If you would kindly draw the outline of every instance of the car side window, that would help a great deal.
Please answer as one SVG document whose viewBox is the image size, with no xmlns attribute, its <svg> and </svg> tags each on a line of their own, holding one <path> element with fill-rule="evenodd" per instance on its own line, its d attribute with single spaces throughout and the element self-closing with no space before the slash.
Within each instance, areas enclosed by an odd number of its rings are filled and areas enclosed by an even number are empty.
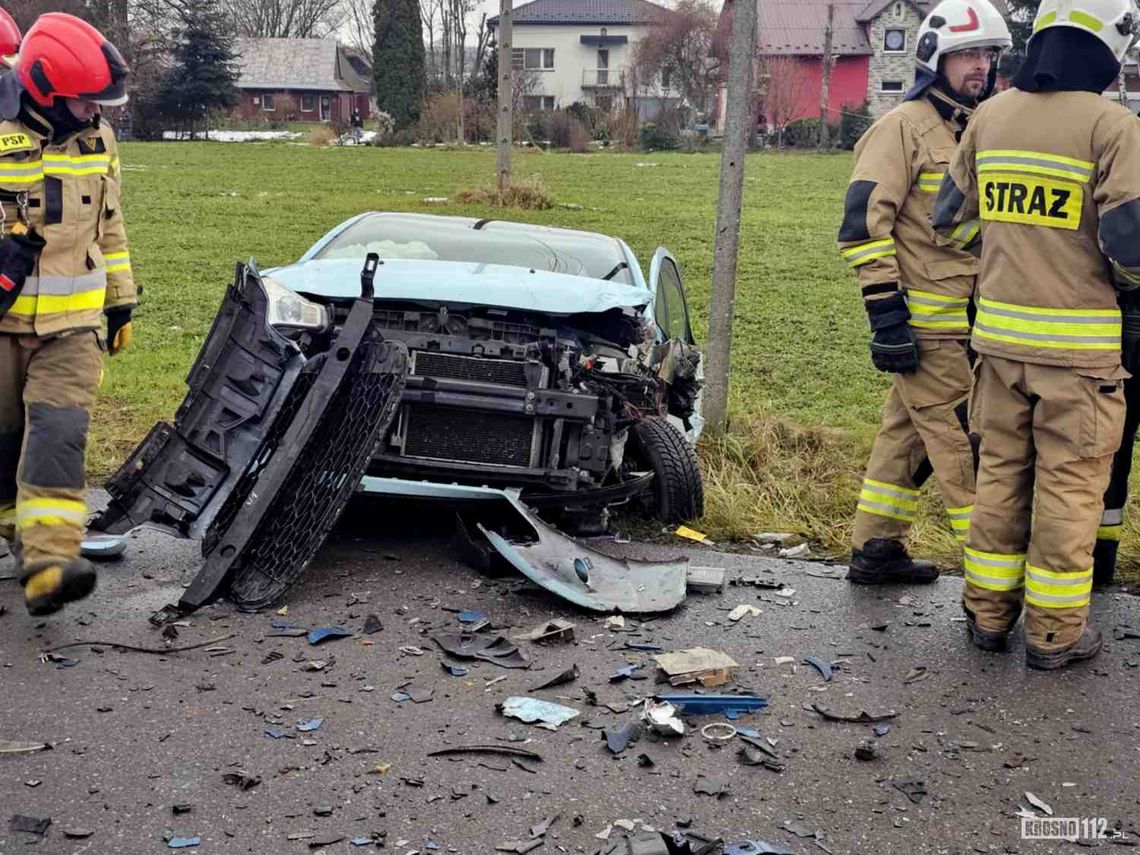
<svg viewBox="0 0 1140 855">
<path fill-rule="evenodd" d="M 658 324 L 664 332 L 667 338 L 675 338 L 688 342 L 692 342 L 692 337 L 688 315 L 679 272 L 672 261 L 666 257 L 663 261 L 659 276 L 657 304 L 655 308 L 655 313 Z"/>
</svg>

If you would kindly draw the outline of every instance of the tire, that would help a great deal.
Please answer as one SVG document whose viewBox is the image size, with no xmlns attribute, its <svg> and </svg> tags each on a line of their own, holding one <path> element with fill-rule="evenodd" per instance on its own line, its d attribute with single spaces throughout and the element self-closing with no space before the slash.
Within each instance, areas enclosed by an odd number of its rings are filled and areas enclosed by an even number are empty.
<svg viewBox="0 0 1140 855">
<path fill-rule="evenodd" d="M 673 524 L 694 520 L 703 515 L 704 507 L 703 482 L 695 450 L 680 431 L 661 416 L 649 416 L 636 423 L 631 430 L 632 449 L 635 456 L 652 470 L 655 476 L 653 486 L 647 497 L 647 508 L 652 515 L 663 522 Z"/>
</svg>

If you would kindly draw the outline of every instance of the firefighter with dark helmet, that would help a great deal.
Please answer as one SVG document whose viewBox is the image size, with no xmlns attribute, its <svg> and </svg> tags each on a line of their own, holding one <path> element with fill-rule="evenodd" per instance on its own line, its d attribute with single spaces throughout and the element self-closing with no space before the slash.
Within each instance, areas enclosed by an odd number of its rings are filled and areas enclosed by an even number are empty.
<svg viewBox="0 0 1140 855">
<path fill-rule="evenodd" d="M 21 31 L 13 18 L 4 8 L 0 6 L 0 71 L 5 70 L 13 65 L 21 40 Z"/>
<path fill-rule="evenodd" d="M 1140 287 L 1140 122 L 1131 112 L 1101 95 L 1117 75 L 1140 27 L 1140 12 L 1134 0 L 1042 0 L 1024 62 L 1012 81 L 1014 87 L 981 106 L 971 121 L 939 192 L 933 222 L 943 233 L 982 230 L 977 316 L 971 342 L 978 355 L 971 416 L 982 437 L 977 495 L 966 547 L 964 603 L 970 639 L 982 649 L 1003 650 L 1024 606 L 1027 666 L 1055 670 L 1098 655 L 1103 635 L 1088 625 L 1095 541 L 1112 457 L 1120 442 L 1125 410 L 1121 350 L 1132 351 L 1140 329 L 1140 302 L 1117 298 Z"/>
<path fill-rule="evenodd" d="M 839 232 L 839 252 L 857 274 L 872 333 L 870 347 L 873 366 L 892 375 L 893 381 L 858 499 L 848 580 L 863 584 L 934 581 L 939 574 L 932 562 L 911 559 L 904 543 L 915 515 L 921 483 L 933 472 L 956 538 L 965 539 L 975 491 L 975 458 L 964 411 L 972 379 L 967 347 L 970 328 L 969 309 L 978 263 L 968 244 L 950 245 L 935 236 L 930 220 L 937 192 L 956 146 L 976 105 L 993 90 L 998 54 L 1012 44 L 1006 22 L 987 0 L 944 0 L 924 19 L 916 46 L 917 80 L 904 102 L 881 117 L 857 143 L 855 168 L 846 196 L 844 220 Z"/>
<path fill-rule="evenodd" d="M 131 335 L 131 312 L 137 301 L 120 202 L 119 163 L 114 133 L 100 118 L 100 106 L 125 104 L 127 67 L 118 51 L 90 24 L 64 13 L 41 15 L 23 38 L 15 68 L 0 74 L 0 360 L 0 534 L 13 545 L 29 613 L 48 614 L 89 593 L 95 585 L 95 571 L 79 554 L 86 519 L 84 458 L 90 411 L 100 379 L 103 346 L 113 355 L 126 347 Z M 106 323 L 105 345 L 100 331 Z"/>
</svg>

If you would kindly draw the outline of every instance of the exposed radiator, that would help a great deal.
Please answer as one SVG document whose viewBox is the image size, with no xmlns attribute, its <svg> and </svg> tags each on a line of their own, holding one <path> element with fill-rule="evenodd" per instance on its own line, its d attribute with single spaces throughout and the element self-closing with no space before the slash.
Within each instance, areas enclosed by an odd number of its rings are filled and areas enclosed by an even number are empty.
<svg viewBox="0 0 1140 855">
<path fill-rule="evenodd" d="M 526 387 L 525 363 L 506 359 L 493 359 L 447 354 L 422 350 L 413 352 L 412 375 L 416 376 L 479 382 L 516 387 Z"/>
<path fill-rule="evenodd" d="M 403 455 L 407 457 L 509 466 L 530 467 L 535 466 L 537 438 L 537 420 L 532 417 L 514 414 L 492 413 L 423 404 L 413 404 L 405 407 L 403 422 Z"/>
</svg>

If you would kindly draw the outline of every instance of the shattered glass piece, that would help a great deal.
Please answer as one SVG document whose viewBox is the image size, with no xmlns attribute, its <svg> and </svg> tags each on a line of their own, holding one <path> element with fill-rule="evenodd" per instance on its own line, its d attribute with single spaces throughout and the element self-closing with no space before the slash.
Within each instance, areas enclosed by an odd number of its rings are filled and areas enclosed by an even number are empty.
<svg viewBox="0 0 1140 855">
<path fill-rule="evenodd" d="M 555 822 L 560 817 L 560 813 L 556 813 L 536 825 L 531 827 L 529 831 L 531 837 L 535 839 L 544 837 L 548 832 Z"/>
<path fill-rule="evenodd" d="M 614 683 L 622 682 L 627 679 L 646 679 L 648 675 L 636 675 L 636 672 L 644 667 L 644 663 L 634 663 L 618 670 L 610 676 L 609 682 Z"/>
<path fill-rule="evenodd" d="M 371 635 L 382 630 L 383 626 L 381 620 L 377 614 L 369 614 L 366 618 L 362 630 L 364 634 Z"/>
<path fill-rule="evenodd" d="M 885 737 L 889 732 L 890 726 L 886 724 L 877 724 L 872 729 L 874 734 L 878 737 Z"/>
<path fill-rule="evenodd" d="M 201 842 L 200 838 L 196 837 L 191 838 L 183 837 L 176 837 L 170 839 L 167 843 L 168 848 L 173 849 L 179 849 L 199 846 Z"/>
<path fill-rule="evenodd" d="M 801 820 L 797 818 L 785 819 L 781 826 L 797 837 L 802 838 L 813 838 L 818 836 L 819 832 L 810 828 Z"/>
<path fill-rule="evenodd" d="M 508 717 L 516 718 L 527 723 L 534 723 L 539 722 L 555 727 L 578 716 L 579 710 L 569 707 L 533 698 L 517 696 L 511 696 L 497 706 L 501 714 Z"/>
<path fill-rule="evenodd" d="M 631 742 L 636 741 L 637 724 L 633 722 L 629 722 L 616 729 L 607 729 L 602 732 L 608 749 L 612 754 L 619 754 L 628 748 Z"/>
<path fill-rule="evenodd" d="M 9 824 L 10 829 L 14 832 L 34 834 L 41 837 L 45 835 L 52 822 L 51 818 L 37 818 L 18 814 L 11 817 Z"/>
<path fill-rule="evenodd" d="M 460 623 L 469 624 L 477 623 L 489 619 L 483 612 L 475 610 L 466 610 L 458 613 L 457 618 Z"/>
<path fill-rule="evenodd" d="M 615 559 L 581 544 L 542 522 L 512 493 L 506 497 L 532 531 L 526 541 L 509 540 L 480 524 L 479 528 L 497 551 L 521 573 L 548 591 L 586 609 L 603 612 L 650 613 L 670 611 L 685 599 L 688 558 L 666 563 Z M 589 566 L 588 579 L 584 581 L 575 568 L 575 559 L 587 559 Z M 580 561 L 579 570 L 585 565 Z"/>
<path fill-rule="evenodd" d="M 760 749 L 757 743 L 751 742 L 742 746 L 738 750 L 738 755 L 743 765 L 762 766 L 776 772 L 782 772 L 786 770 L 786 765 L 768 753 Z"/>
<path fill-rule="evenodd" d="M 469 673 L 469 669 L 464 667 L 451 665 L 447 662 L 441 661 L 441 666 L 444 671 L 455 677 L 461 677 L 465 676 Z"/>
<path fill-rule="evenodd" d="M 676 708 L 670 703 L 649 698 L 645 700 L 642 716 L 642 720 L 650 730 L 661 735 L 670 736 L 683 736 L 685 731 L 684 724 L 676 715 Z"/>
<path fill-rule="evenodd" d="M 340 627 L 325 627 L 315 629 L 308 633 L 307 640 L 310 645 L 319 645 L 327 641 L 348 637 L 352 637 L 352 632 Z"/>
<path fill-rule="evenodd" d="M 310 732 L 318 730 L 322 726 L 324 719 L 320 717 L 317 717 L 307 721 L 300 722 L 296 725 L 296 729 L 301 732 Z"/>
<path fill-rule="evenodd" d="M 1025 797 L 1033 807 L 1039 810 L 1048 816 L 1053 816 L 1054 811 L 1051 806 L 1046 803 L 1031 792 L 1025 791 Z"/>
<path fill-rule="evenodd" d="M 493 636 L 449 632 L 437 634 L 431 637 L 444 651 L 460 659 L 478 659 L 488 661 L 505 668 L 529 668 L 531 663 L 519 648 L 502 635 Z"/>
</svg>

